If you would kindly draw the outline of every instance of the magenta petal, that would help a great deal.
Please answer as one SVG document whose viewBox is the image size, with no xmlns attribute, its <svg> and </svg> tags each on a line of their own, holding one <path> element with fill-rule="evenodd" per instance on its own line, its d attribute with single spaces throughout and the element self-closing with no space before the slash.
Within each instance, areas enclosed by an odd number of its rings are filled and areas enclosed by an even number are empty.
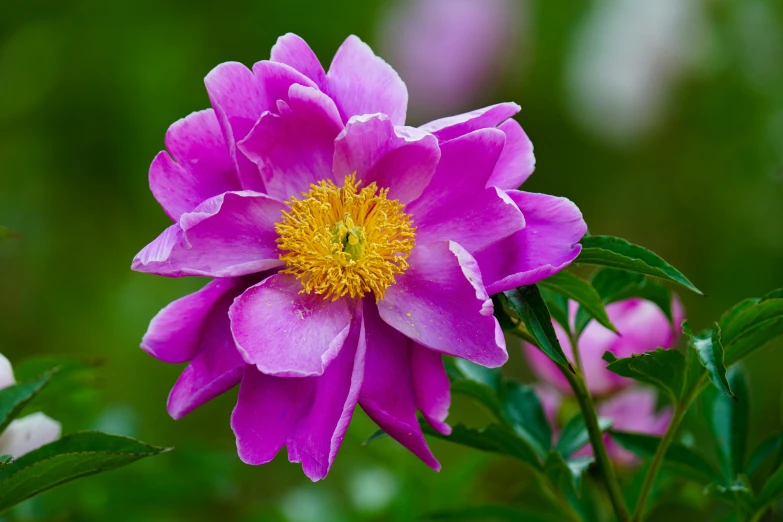
<svg viewBox="0 0 783 522">
<path fill-rule="evenodd" d="M 519 112 L 521 108 L 517 103 L 505 102 L 462 114 L 433 121 L 421 126 L 420 128 L 437 136 L 440 141 L 447 141 L 480 129 L 496 127 L 501 123 Z"/>
<path fill-rule="evenodd" d="M 396 199 L 405 204 L 419 197 L 432 178 L 440 157 L 437 139 L 432 135 L 411 127 L 394 126 L 387 116 L 379 114 L 352 117 L 335 142 L 334 163 L 333 171 L 338 180 L 355 172 L 357 176 L 365 185 L 375 182 L 382 188 L 389 188 L 388 198 Z"/>
<path fill-rule="evenodd" d="M 227 191 L 242 189 L 216 117 L 212 109 L 195 112 L 171 125 L 166 135 L 166 145 L 173 158 L 165 152 L 159 153 L 153 161 L 149 173 L 150 190 L 169 216 L 176 221 L 182 213 L 189 212 L 206 199 Z"/>
<path fill-rule="evenodd" d="M 279 37 L 276 43 L 272 48 L 271 53 L 271 60 L 289 65 L 312 80 L 322 89 L 325 87 L 325 72 L 320 62 L 315 54 L 304 39 L 293 33 L 287 33 L 286 35 Z"/>
<path fill-rule="evenodd" d="M 267 192 L 273 197 L 284 200 L 309 190 L 310 185 L 325 179 L 332 179 L 332 164 L 334 153 L 334 141 L 343 127 L 335 106 L 330 98 L 316 89 L 294 85 L 289 90 L 289 102 L 282 114 L 264 113 L 249 135 L 240 145 L 244 153 L 261 167 Z"/>
<path fill-rule="evenodd" d="M 151 355 L 164 362 L 176 364 L 190 360 L 197 352 L 201 344 L 203 324 L 220 299 L 240 283 L 240 279 L 215 279 L 196 292 L 172 302 L 160 311 L 151 321 L 149 327 L 142 340 L 141 348 Z"/>
<path fill-rule="evenodd" d="M 263 194 L 245 191 L 226 193 L 207 200 L 190 213 L 182 214 L 180 224 L 171 226 L 138 254 L 131 265 L 133 270 L 172 277 L 188 276 L 233 277 L 259 272 L 282 265 L 276 243 L 277 236 L 273 224 L 279 220 L 284 207 L 282 203 Z"/>
<path fill-rule="evenodd" d="M 471 252 L 520 230 L 525 222 L 522 214 L 513 201 L 497 188 L 485 188 L 503 148 L 505 137 L 502 131 L 495 129 L 482 129 L 441 144 L 441 158 L 431 182 L 420 197 L 405 209 L 410 213 L 417 228 L 417 243 L 445 240 L 455 241 Z"/>
<path fill-rule="evenodd" d="M 508 119 L 498 127 L 506 136 L 505 147 L 487 184 L 506 190 L 516 189 L 525 182 L 535 169 L 535 157 L 533 151 L 533 145 L 520 125 L 516 120 Z"/>
<path fill-rule="evenodd" d="M 387 115 L 395 125 L 404 125 L 407 108 L 408 93 L 405 84 L 391 66 L 374 54 L 370 47 L 354 35 L 348 37 L 335 54 L 326 77 L 326 91 L 336 102 L 345 123 L 354 115 L 381 113 Z"/>
<path fill-rule="evenodd" d="M 297 377 L 320 375 L 341 350 L 348 334 L 351 321 L 351 312 L 348 298 L 343 298 L 333 301 L 324 299 L 323 295 L 300 293 L 302 286 L 294 276 L 286 274 L 275 274 L 245 291 L 230 308 L 231 328 L 239 349 L 247 363 L 256 365 L 263 373 L 280 376 Z"/>
<path fill-rule="evenodd" d="M 273 110 L 278 100 L 282 100 L 288 103 L 289 91 L 292 86 L 296 85 L 318 89 L 317 85 L 309 78 L 291 66 L 273 61 L 264 60 L 253 65 L 253 72 L 259 85 L 260 91 L 265 102 L 265 110 Z"/>
<path fill-rule="evenodd" d="M 385 323 L 379 316 L 375 303 L 365 299 L 364 304 L 364 329 L 366 344 L 365 376 L 359 398 L 359 404 L 371 419 L 388 434 L 412 452 L 431 468 L 439 470 L 440 466 L 427 445 L 416 416 L 416 391 L 414 383 L 411 343 L 406 337 Z"/>
<path fill-rule="evenodd" d="M 520 286 L 536 283 L 558 272 L 570 264 L 579 254 L 581 247 L 578 242 L 588 230 L 578 207 L 568 199 L 549 195 L 514 191 L 507 191 L 508 195 L 517 205 L 524 215 L 526 224 L 523 229 L 482 249 L 475 256 L 481 268 L 481 272 L 488 292 L 494 294 Z"/>
<path fill-rule="evenodd" d="M 256 166 L 252 163 L 237 149 L 236 144 L 244 138 L 251 129 L 258 118 L 269 106 L 253 73 L 240 62 L 225 62 L 216 67 L 204 78 L 210 101 L 215 111 L 230 152 L 244 189 L 262 192 L 264 187 Z"/>
<path fill-rule="evenodd" d="M 413 382 L 416 395 L 417 408 L 421 411 L 427 421 L 433 428 L 448 436 L 451 432 L 451 427 L 444 422 L 448 415 L 451 401 L 450 390 L 450 382 L 443 363 L 443 356 L 439 353 L 415 343 L 411 343 L 411 361 L 413 372 Z"/>
<path fill-rule="evenodd" d="M 233 280 L 235 284 L 230 290 L 226 291 L 204 320 L 199 345 L 199 351 L 184 370 L 171 391 L 168 400 L 168 412 L 175 419 L 179 419 L 194 409 L 239 384 L 244 369 L 246 365 L 236 348 L 230 329 L 228 310 L 235 297 L 242 292 L 243 286 L 235 283 L 242 280 Z M 214 282 L 219 284 L 220 280 Z"/>
<path fill-rule="evenodd" d="M 477 263 L 469 253 L 457 243 L 444 241 L 415 246 L 408 259 L 410 266 L 404 274 L 396 276 L 397 282 L 386 290 L 385 296 L 378 304 L 379 313 L 385 322 L 415 341 L 433 350 L 463 358 L 487 367 L 498 367 L 505 363 L 508 357 L 502 332 L 493 314 L 493 305 L 484 288 Z"/>
<path fill-rule="evenodd" d="M 363 378 L 365 346 L 360 340 L 361 318 L 360 312 L 352 322 L 345 347 L 321 376 L 299 378 L 275 377 L 261 373 L 254 366 L 246 366 L 236 406 L 232 415 L 231 425 L 236 437 L 239 456 L 245 463 L 258 465 L 271 461 L 283 445 L 287 445 L 290 462 L 301 462 L 305 474 L 313 481 L 324 479 L 334 461 L 355 408 Z"/>
</svg>

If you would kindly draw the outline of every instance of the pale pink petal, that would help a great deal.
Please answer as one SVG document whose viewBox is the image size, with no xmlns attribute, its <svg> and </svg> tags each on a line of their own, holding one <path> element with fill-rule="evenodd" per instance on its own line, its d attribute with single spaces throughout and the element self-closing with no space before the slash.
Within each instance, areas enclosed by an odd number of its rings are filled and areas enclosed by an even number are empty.
<svg viewBox="0 0 783 522">
<path fill-rule="evenodd" d="M 349 299 L 326 300 L 323 295 L 312 293 L 301 293 L 302 285 L 292 274 L 276 274 L 245 291 L 230 308 L 231 328 L 239 350 L 248 364 L 256 365 L 259 370 L 266 374 L 291 377 L 321 375 L 343 347 L 350 327 L 352 313 Z"/>
<path fill-rule="evenodd" d="M 40 411 L 12 421 L 0 436 L 0 454 L 7 454 L 16 459 L 30 452 L 59 439 L 61 434 L 61 424 Z"/>
<path fill-rule="evenodd" d="M 444 241 L 415 246 L 408 259 L 410 266 L 404 274 L 396 276 L 397 282 L 387 289 L 384 297 L 378 304 L 380 316 L 391 326 L 422 345 L 439 352 L 460 357 L 488 367 L 498 367 L 505 363 L 508 357 L 502 332 L 493 314 L 493 305 L 484 288 L 478 266 L 470 254 L 458 244 Z"/>
</svg>

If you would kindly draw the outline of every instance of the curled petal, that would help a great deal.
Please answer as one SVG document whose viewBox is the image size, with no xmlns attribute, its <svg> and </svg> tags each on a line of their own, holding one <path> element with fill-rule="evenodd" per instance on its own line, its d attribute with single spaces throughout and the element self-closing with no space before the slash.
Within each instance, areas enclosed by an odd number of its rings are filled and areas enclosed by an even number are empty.
<svg viewBox="0 0 783 522">
<path fill-rule="evenodd" d="M 520 111 L 520 106 L 515 103 L 508 102 L 490 106 L 470 112 L 433 121 L 419 127 L 425 131 L 434 134 L 441 142 L 451 140 L 480 129 L 496 127 L 500 124 Z"/>
<path fill-rule="evenodd" d="M 388 288 L 384 297 L 378 304 L 379 313 L 385 322 L 420 344 L 436 351 L 463 358 L 488 367 L 498 367 L 505 363 L 508 357 L 501 329 L 493 314 L 493 305 L 484 288 L 478 266 L 472 256 L 457 243 L 445 241 L 420 245 L 414 248 L 408 259 L 410 266 L 405 273 L 396 277 L 397 283 Z"/>
<path fill-rule="evenodd" d="M 508 195 L 518 206 L 525 218 L 525 227 L 509 236 L 481 249 L 475 256 L 481 268 L 481 272 L 488 292 L 494 294 L 520 286 L 536 283 L 558 272 L 570 264 L 579 254 L 581 247 L 578 243 L 588 229 L 578 208 L 568 199 L 541 194 L 513 191 L 507 191 Z"/>
<path fill-rule="evenodd" d="M 179 225 L 172 225 L 137 255 L 132 264 L 133 270 L 172 277 L 190 276 L 233 277 L 255 273 L 280 266 L 279 253 L 276 243 L 277 235 L 274 228 L 274 223 L 280 220 L 284 205 L 264 194 L 244 191 L 225 193 L 205 201 L 194 210 L 181 216 Z"/>
<path fill-rule="evenodd" d="M 506 134 L 506 141 L 503 151 L 487 184 L 506 190 L 516 189 L 525 182 L 535 169 L 535 159 L 532 143 L 518 122 L 512 119 L 508 119 L 497 127 Z"/>
</svg>

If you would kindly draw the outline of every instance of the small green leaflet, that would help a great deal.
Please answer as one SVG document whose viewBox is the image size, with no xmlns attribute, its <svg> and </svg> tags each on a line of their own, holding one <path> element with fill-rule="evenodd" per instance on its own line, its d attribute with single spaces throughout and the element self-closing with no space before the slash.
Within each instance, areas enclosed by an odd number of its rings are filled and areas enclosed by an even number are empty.
<svg viewBox="0 0 783 522">
<path fill-rule="evenodd" d="M 691 347 L 696 350 L 699 360 L 706 370 L 710 379 L 719 390 L 728 396 L 737 399 L 732 391 L 726 376 L 726 367 L 724 363 L 724 350 L 721 341 L 721 329 L 717 322 L 713 328 L 707 330 L 697 335 L 693 333 L 686 320 L 683 324 L 683 333 L 689 338 Z"/>
</svg>

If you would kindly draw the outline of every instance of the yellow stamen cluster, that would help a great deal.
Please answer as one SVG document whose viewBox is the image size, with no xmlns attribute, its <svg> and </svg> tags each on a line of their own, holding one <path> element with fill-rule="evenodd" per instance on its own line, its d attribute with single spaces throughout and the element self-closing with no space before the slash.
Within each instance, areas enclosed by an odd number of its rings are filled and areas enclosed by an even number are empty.
<svg viewBox="0 0 783 522">
<path fill-rule="evenodd" d="M 357 182 L 354 175 L 345 176 L 344 186 L 340 189 L 330 180 L 321 181 L 318 185 L 312 185 L 302 200 L 293 197 L 286 203 L 290 208 L 275 227 L 279 237 L 277 241 L 279 249 L 284 252 L 279 258 L 287 264 L 282 272 L 295 275 L 302 283 L 304 292 L 313 292 L 335 300 L 343 296 L 360 297 L 370 293 L 380 300 L 386 289 L 395 282 L 394 275 L 403 273 L 408 267 L 407 258 L 414 245 L 415 232 L 410 215 L 403 213 L 404 205 L 395 200 L 387 199 L 388 189 L 379 190 L 374 182 L 359 190 L 361 182 Z"/>
</svg>

